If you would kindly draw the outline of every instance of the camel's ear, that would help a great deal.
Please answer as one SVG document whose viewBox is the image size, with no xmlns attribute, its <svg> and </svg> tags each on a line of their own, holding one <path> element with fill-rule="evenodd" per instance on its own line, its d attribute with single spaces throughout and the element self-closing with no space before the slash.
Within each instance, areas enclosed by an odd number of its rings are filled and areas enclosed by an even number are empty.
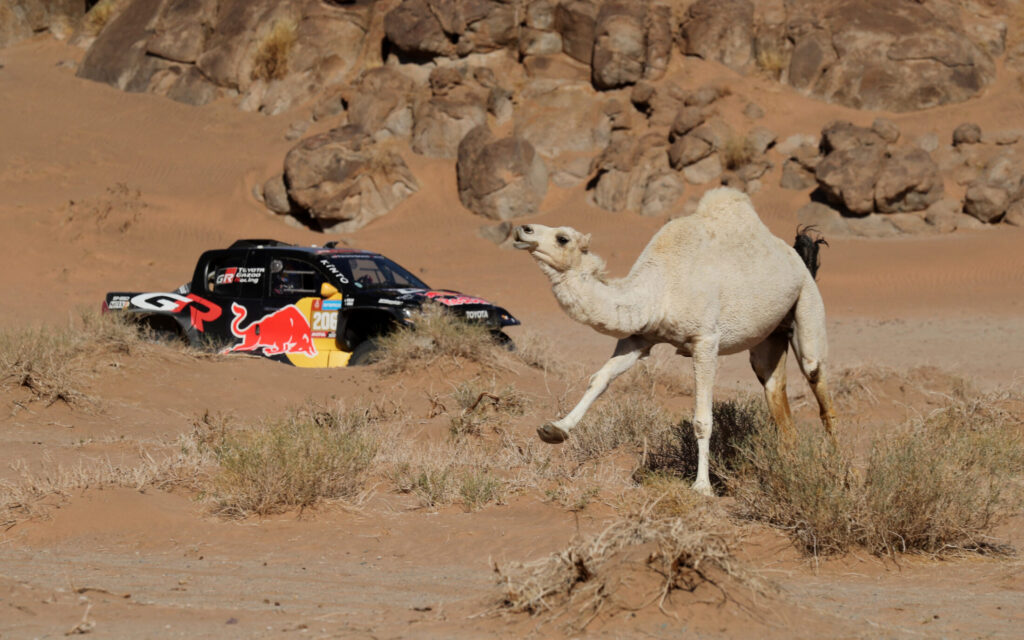
<svg viewBox="0 0 1024 640">
<path fill-rule="evenodd" d="M 579 244 L 580 251 L 583 253 L 588 253 L 591 239 L 591 234 L 586 234 L 581 237 Z"/>
</svg>

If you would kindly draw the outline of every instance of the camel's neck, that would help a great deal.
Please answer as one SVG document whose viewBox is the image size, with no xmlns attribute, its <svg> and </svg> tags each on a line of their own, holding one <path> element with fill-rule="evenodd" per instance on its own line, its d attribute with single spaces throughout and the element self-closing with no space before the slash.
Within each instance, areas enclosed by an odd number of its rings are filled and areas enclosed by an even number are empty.
<svg viewBox="0 0 1024 640">
<path fill-rule="evenodd" d="M 544 265 L 540 265 L 551 281 L 554 295 L 567 314 L 574 319 L 606 334 L 624 336 L 646 333 L 654 322 L 653 314 L 654 307 L 651 303 L 653 297 L 648 286 L 638 286 L 632 273 L 626 278 L 610 281 L 604 279 L 596 265 L 602 264 L 597 256 L 591 256 L 595 262 L 566 272 L 559 272 Z"/>
</svg>

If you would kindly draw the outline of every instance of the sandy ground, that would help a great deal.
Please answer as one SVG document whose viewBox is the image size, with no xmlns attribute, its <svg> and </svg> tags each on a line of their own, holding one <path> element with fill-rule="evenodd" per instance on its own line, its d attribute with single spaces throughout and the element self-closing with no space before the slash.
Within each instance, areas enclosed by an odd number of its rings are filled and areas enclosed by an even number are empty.
<svg viewBox="0 0 1024 640">
<path fill-rule="evenodd" d="M 492 562 L 533 559 L 562 548 L 574 535 L 599 530 L 612 512 L 600 504 L 576 513 L 526 495 L 470 514 L 459 508 L 413 509 L 403 497 L 382 490 L 364 504 L 238 522 L 218 518 L 186 491 L 84 489 L 54 503 L 47 517 L 20 523 L 0 535 L 0 638 L 61 637 L 85 620 L 96 637 L 508 637 L 561 635 L 562 629 L 525 616 L 482 616 L 499 598 Z M 272 237 L 301 243 L 323 243 L 324 236 L 283 224 L 254 200 L 251 189 L 276 171 L 290 145 L 283 134 L 300 113 L 275 117 L 242 113 L 225 101 L 198 109 L 77 79 L 71 65 L 83 52 L 42 37 L 0 52 L 0 294 L 0 327 L 62 325 L 82 307 L 98 307 L 106 290 L 167 290 L 189 279 L 197 254 L 240 237 Z M 1024 230 L 1003 227 L 948 235 L 880 240 L 829 238 L 819 282 L 827 306 L 833 367 L 912 374 L 926 393 L 909 393 L 901 386 L 847 407 L 849 428 L 877 434 L 892 420 L 925 412 L 938 404 L 956 376 L 982 391 L 1020 386 L 1024 370 Z M 776 581 L 781 593 L 745 606 L 724 605 L 712 595 L 690 598 L 674 617 L 649 609 L 595 620 L 588 633 L 597 637 L 1021 637 L 1024 585 L 1019 559 L 901 560 L 899 564 L 859 555 L 818 563 L 800 557 L 784 537 L 766 529 L 755 532 L 744 558 Z M 89 390 L 103 400 L 103 410 L 88 412 L 62 406 L 20 408 L 18 394 L 0 393 L 0 440 L 4 461 L 39 470 L 83 460 L 120 459 L 188 431 L 192 417 L 210 409 L 253 420 L 308 398 L 394 397 L 424 411 L 424 393 L 448 388 L 433 372 L 394 381 L 370 369 L 303 371 L 256 359 L 198 360 L 172 354 L 147 361 L 126 361 L 92 379 Z M 455 196 L 453 164 L 406 155 L 423 189 L 392 213 L 343 239 L 390 255 L 434 285 L 476 293 L 508 307 L 528 329 L 556 340 L 565 356 L 591 370 L 611 352 L 612 340 L 574 323 L 557 308 L 546 281 L 525 254 L 499 248 L 477 235 L 485 221 L 462 208 Z M 607 259 L 612 275 L 623 275 L 663 219 L 609 213 L 588 205 L 583 190 L 551 188 L 536 221 L 592 232 L 594 251 Z M 738 109 L 753 98 L 769 113 L 762 124 L 784 136 L 817 131 L 827 121 L 843 117 L 864 125 L 877 116 L 808 100 L 764 81 L 728 76 L 734 90 L 722 109 Z M 1013 81 L 1003 78 L 975 102 L 911 114 L 888 114 L 910 138 L 934 131 L 943 139 L 962 120 L 1000 129 L 1024 117 L 1024 100 Z M 784 237 L 792 233 L 803 194 L 778 189 L 778 166 L 753 198 L 768 226 Z M 553 412 L 562 393 L 574 399 L 584 382 L 554 383 L 537 373 L 514 381 Z M 758 388 L 743 355 L 723 358 L 716 387 L 723 393 Z M 798 373 L 791 364 L 794 403 L 805 418 L 813 415 Z M 722 70 L 696 64 L 686 68 L 684 82 L 697 84 Z M 1019 547 L 1023 542 L 1019 516 L 998 533 Z M 524 435 L 547 416 L 533 412 L 511 426 Z M 689 362 L 659 348 L 665 366 L 688 368 Z M 690 398 L 665 398 L 682 409 L 692 406 Z M 0 479 L 17 479 L 5 464 Z"/>
</svg>

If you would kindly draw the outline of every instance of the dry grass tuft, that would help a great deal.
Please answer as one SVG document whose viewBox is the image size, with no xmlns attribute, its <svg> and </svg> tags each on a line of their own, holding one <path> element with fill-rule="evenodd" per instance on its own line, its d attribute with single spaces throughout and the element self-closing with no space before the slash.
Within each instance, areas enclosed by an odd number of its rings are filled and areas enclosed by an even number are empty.
<svg viewBox="0 0 1024 640">
<path fill-rule="evenodd" d="M 564 376 L 569 374 L 573 367 L 565 360 L 558 355 L 558 350 L 554 341 L 547 335 L 525 329 L 516 339 L 516 356 L 525 364 L 529 366 L 557 376 Z"/>
<path fill-rule="evenodd" d="M 735 581 L 760 591 L 763 584 L 736 561 L 732 553 L 733 537 L 713 523 L 694 514 L 685 518 L 667 518 L 655 516 L 653 503 L 614 522 L 598 535 L 578 540 L 565 549 L 537 561 L 494 566 L 504 586 L 503 610 L 568 617 L 571 630 L 582 630 L 603 610 L 622 608 L 625 601 L 631 610 L 656 605 L 663 608 L 674 590 L 693 592 L 707 585 L 715 588 L 723 599 L 730 597 L 726 588 Z"/>
<path fill-rule="evenodd" d="M 671 425 L 671 418 L 656 402 L 651 395 L 633 388 L 628 388 L 623 392 L 609 396 L 603 403 L 591 410 L 576 428 L 572 430 L 567 445 L 571 457 L 580 462 L 603 456 L 624 445 L 639 450 L 651 442 L 660 440 Z"/>
<path fill-rule="evenodd" d="M 722 159 L 725 166 L 728 170 L 737 170 L 751 163 L 756 154 L 754 145 L 747 136 L 742 136 L 734 134 L 730 136 L 725 142 L 721 152 Z"/>
<path fill-rule="evenodd" d="M 258 47 L 253 61 L 252 78 L 269 81 L 284 78 L 288 71 L 288 61 L 291 50 L 297 40 L 298 28 L 297 22 L 292 19 L 280 19 L 274 21 L 268 32 L 264 36 Z"/>
<path fill-rule="evenodd" d="M 857 471 L 844 451 L 830 447 L 820 428 L 801 428 L 796 442 L 786 442 L 769 428 L 754 434 L 741 449 L 742 460 L 726 481 L 739 506 L 740 514 L 785 528 L 806 551 L 816 554 L 841 553 L 857 545 L 880 555 L 915 551 L 933 554 L 970 551 L 981 552 L 1001 550 L 989 533 L 1007 513 L 1007 509 L 1020 505 L 1018 482 L 1024 467 L 1024 442 L 1020 433 L 1021 421 L 996 408 L 992 398 L 956 403 L 875 442 L 864 472 Z"/>
<path fill-rule="evenodd" d="M 248 430 L 215 429 L 206 433 L 202 438 L 218 463 L 219 471 L 211 481 L 210 493 L 216 504 L 215 512 L 234 517 L 272 514 L 296 507 L 311 507 L 323 499 L 354 499 L 365 489 L 369 469 L 381 445 L 382 435 L 371 410 L 364 408 L 345 410 L 308 403 L 280 418 Z"/>
<path fill-rule="evenodd" d="M 82 312 L 77 320 L 63 328 L 45 327 L 0 331 L 0 386 L 26 388 L 34 399 L 50 404 L 61 401 L 71 405 L 83 405 L 94 401 L 84 390 L 85 383 L 92 374 L 98 360 L 134 355 L 148 347 L 136 327 L 117 314 L 100 314 L 93 312 Z"/>
<path fill-rule="evenodd" d="M 127 0 L 99 0 L 86 14 L 82 20 L 82 30 L 89 35 L 94 36 L 98 35 L 109 22 L 120 13 L 127 4 Z"/>
<path fill-rule="evenodd" d="M 497 473 L 498 467 L 491 454 L 478 448 L 468 446 L 465 440 L 453 440 L 446 443 L 437 443 L 426 446 L 409 442 L 389 450 L 385 462 L 385 473 L 399 493 L 413 494 L 421 507 L 432 509 L 460 502 L 468 510 L 477 510 L 490 503 L 502 503 L 512 485 Z"/>
<path fill-rule="evenodd" d="M 784 70 L 789 66 L 791 54 L 782 47 L 781 43 L 775 42 L 758 41 L 756 48 L 755 62 L 758 69 L 762 72 L 770 77 L 774 80 L 779 80 Z"/>
<path fill-rule="evenodd" d="M 450 418 L 450 434 L 456 438 L 471 435 L 478 436 L 482 434 L 483 426 L 489 423 L 495 426 L 501 425 L 510 417 L 524 415 L 529 400 L 512 385 L 506 385 L 499 390 L 493 379 L 490 385 L 484 385 L 475 377 L 456 386 L 452 395 L 460 409 L 459 413 Z"/>
<path fill-rule="evenodd" d="M 713 485 L 718 489 L 722 488 L 720 473 L 727 473 L 736 468 L 740 458 L 740 448 L 751 435 L 764 429 L 774 429 L 763 402 L 756 397 L 712 403 L 712 434 L 710 444 L 711 473 Z M 646 457 L 641 462 L 641 469 L 649 473 L 667 474 L 682 478 L 696 478 L 698 452 L 692 419 L 684 419 L 663 432 L 662 437 L 651 441 Z"/>
<path fill-rule="evenodd" d="M 378 339 L 378 350 L 374 356 L 383 372 L 389 374 L 423 368 L 440 360 L 467 361 L 476 362 L 490 366 L 498 366 L 506 354 L 495 342 L 487 328 L 481 325 L 469 323 L 447 312 L 438 305 L 428 305 L 411 317 L 412 327 L 399 327 Z"/>
</svg>

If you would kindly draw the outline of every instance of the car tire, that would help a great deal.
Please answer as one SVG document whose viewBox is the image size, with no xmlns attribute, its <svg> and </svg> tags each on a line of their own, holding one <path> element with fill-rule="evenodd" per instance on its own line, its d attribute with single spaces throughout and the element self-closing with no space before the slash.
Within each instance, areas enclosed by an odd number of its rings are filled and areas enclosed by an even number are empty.
<svg viewBox="0 0 1024 640">
<path fill-rule="evenodd" d="M 375 361 L 375 357 L 378 347 L 376 340 L 371 338 L 365 340 L 358 344 L 353 351 L 348 362 L 348 366 L 359 366 L 371 364 Z"/>
<path fill-rule="evenodd" d="M 501 331 L 493 331 L 491 334 L 493 339 L 497 345 L 505 349 L 510 352 L 516 352 L 516 347 L 512 339 L 505 333 Z"/>
</svg>

